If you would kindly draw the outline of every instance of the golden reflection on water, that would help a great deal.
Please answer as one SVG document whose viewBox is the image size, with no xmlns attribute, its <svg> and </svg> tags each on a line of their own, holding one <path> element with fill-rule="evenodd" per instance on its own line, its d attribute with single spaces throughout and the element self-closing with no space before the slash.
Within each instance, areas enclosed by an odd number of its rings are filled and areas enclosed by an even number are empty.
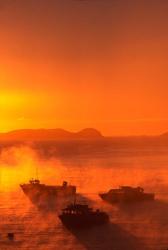
<svg viewBox="0 0 168 250">
<path fill-rule="evenodd" d="M 112 159 L 110 164 L 106 164 L 108 159 L 92 159 L 88 161 L 82 159 L 83 165 L 73 164 L 73 160 L 65 163 L 60 159 L 51 158 L 49 159 L 40 158 L 35 151 L 28 147 L 13 148 L 13 147 L 2 152 L 0 160 L 0 202 L 1 222 L 0 229 L 3 235 L 0 241 L 0 245 L 4 247 L 6 241 L 5 234 L 9 231 L 14 231 L 16 234 L 16 246 L 12 249 L 26 249 L 53 250 L 53 246 L 59 249 L 86 249 L 86 242 L 90 245 L 90 249 L 103 249 L 102 243 L 98 241 L 94 242 L 95 237 L 100 238 L 100 231 L 96 231 L 94 236 L 90 238 L 73 235 L 64 228 L 58 219 L 56 214 L 48 214 L 39 212 L 30 202 L 19 187 L 19 183 L 28 182 L 29 178 L 36 177 L 36 170 L 38 166 L 38 176 L 43 183 L 58 184 L 65 180 L 77 186 L 77 190 L 93 201 L 95 207 L 101 208 L 108 212 L 112 221 L 118 228 L 114 233 L 119 232 L 115 237 L 121 237 L 124 242 L 128 236 L 132 240 L 136 237 L 146 244 L 152 250 L 160 250 L 162 246 L 165 247 L 168 245 L 167 237 L 165 233 L 168 229 L 168 178 L 167 180 L 168 172 L 167 166 L 168 160 L 167 155 L 161 156 L 140 157 L 140 158 L 129 157 Z M 155 192 L 157 199 L 155 203 L 130 207 L 121 207 L 108 205 L 99 199 L 98 192 L 107 190 L 120 185 L 131 185 L 135 186 L 139 185 L 144 187 L 146 191 Z M 112 229 L 107 227 L 101 237 L 107 240 L 106 248 L 111 241 L 104 235 L 108 234 L 111 236 Z M 118 247 L 119 250 L 137 250 L 133 248 L 128 249 L 126 245 L 125 249 Z M 6 250 L 11 248 L 10 244 L 6 248 L 1 248 Z M 112 249 L 110 244 L 108 249 Z M 114 245 L 118 245 L 117 241 Z M 30 237 L 32 242 L 30 243 Z"/>
</svg>

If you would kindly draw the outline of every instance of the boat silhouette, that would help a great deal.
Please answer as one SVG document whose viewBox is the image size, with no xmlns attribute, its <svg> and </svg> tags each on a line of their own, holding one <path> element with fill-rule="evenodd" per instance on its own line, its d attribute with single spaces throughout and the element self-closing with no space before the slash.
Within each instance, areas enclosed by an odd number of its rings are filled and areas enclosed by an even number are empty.
<svg viewBox="0 0 168 250">
<path fill-rule="evenodd" d="M 86 204 L 72 203 L 74 204 L 69 204 L 66 208 L 62 209 L 62 213 L 59 216 L 60 219 L 65 226 L 69 228 L 89 228 L 91 227 L 100 225 L 105 224 L 109 222 L 109 218 L 108 214 L 104 212 L 99 210 L 100 209 L 95 210 L 87 205 Z"/>
<path fill-rule="evenodd" d="M 135 202 L 148 201 L 154 200 L 155 195 L 153 194 L 155 193 L 145 193 L 143 188 L 139 187 L 123 186 L 122 186 L 117 189 L 112 189 L 105 193 L 100 193 L 99 196 L 104 200 L 110 203 Z"/>
<path fill-rule="evenodd" d="M 30 200 L 33 204 L 40 208 L 43 208 L 54 209 L 60 205 L 73 200 L 74 199 L 74 195 L 76 195 L 76 186 L 70 185 L 65 181 L 64 181 L 62 185 L 51 185 L 41 184 L 39 179 L 31 179 L 28 183 L 20 184 L 20 186 L 24 193 Z"/>
</svg>

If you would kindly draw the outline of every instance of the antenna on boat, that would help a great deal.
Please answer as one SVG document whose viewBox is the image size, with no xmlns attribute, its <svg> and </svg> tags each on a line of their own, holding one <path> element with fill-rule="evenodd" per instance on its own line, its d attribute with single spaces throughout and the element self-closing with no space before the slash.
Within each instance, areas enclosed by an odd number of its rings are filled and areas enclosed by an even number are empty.
<svg viewBox="0 0 168 250">
<path fill-rule="evenodd" d="M 38 181 L 38 167 L 36 165 L 36 178 Z"/>
<path fill-rule="evenodd" d="M 76 203 L 76 193 L 74 196 L 74 206 Z"/>
</svg>

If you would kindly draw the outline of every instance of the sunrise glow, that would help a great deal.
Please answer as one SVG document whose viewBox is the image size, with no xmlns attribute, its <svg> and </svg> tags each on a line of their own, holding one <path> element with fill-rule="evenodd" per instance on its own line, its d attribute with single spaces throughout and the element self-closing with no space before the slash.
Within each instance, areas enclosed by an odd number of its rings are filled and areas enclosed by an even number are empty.
<svg viewBox="0 0 168 250">
<path fill-rule="evenodd" d="M 23 1 L 21 4 L 18 0 L 15 4 L 4 4 L 1 11 L 0 35 L 1 39 L 0 51 L 1 55 L 0 64 L 0 109 L 1 115 L 0 132 L 23 128 L 51 128 L 60 127 L 73 131 L 77 131 L 85 127 L 97 127 L 104 135 L 159 134 L 166 131 L 168 125 L 167 116 L 167 62 L 166 56 L 167 46 L 167 3 L 163 1 L 158 5 L 155 0 L 151 6 L 148 1 L 127 4 L 123 1 L 114 5 L 110 1 L 96 2 L 88 2 L 74 1 L 64 4 L 60 2 L 50 3 L 46 6 L 46 1 L 42 1 L 39 7 L 37 0 L 34 4 Z M 23 8 L 20 12 L 19 3 Z M 63 10 L 64 15 L 60 14 Z"/>
</svg>

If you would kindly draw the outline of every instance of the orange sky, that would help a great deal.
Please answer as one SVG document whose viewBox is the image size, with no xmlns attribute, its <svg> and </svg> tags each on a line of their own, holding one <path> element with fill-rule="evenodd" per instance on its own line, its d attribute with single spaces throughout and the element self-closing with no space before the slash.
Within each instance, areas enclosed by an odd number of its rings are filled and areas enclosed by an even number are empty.
<svg viewBox="0 0 168 250">
<path fill-rule="evenodd" d="M 167 71 L 168 49 L 168 1 L 159 0 L 116 0 L 63 0 L 59 1 L 49 0 L 0 0 L 0 131 L 5 131 L 22 128 L 54 128 L 61 127 L 72 131 L 87 127 L 94 127 L 102 131 L 106 135 L 157 134 L 168 131 L 168 75 Z"/>
</svg>

